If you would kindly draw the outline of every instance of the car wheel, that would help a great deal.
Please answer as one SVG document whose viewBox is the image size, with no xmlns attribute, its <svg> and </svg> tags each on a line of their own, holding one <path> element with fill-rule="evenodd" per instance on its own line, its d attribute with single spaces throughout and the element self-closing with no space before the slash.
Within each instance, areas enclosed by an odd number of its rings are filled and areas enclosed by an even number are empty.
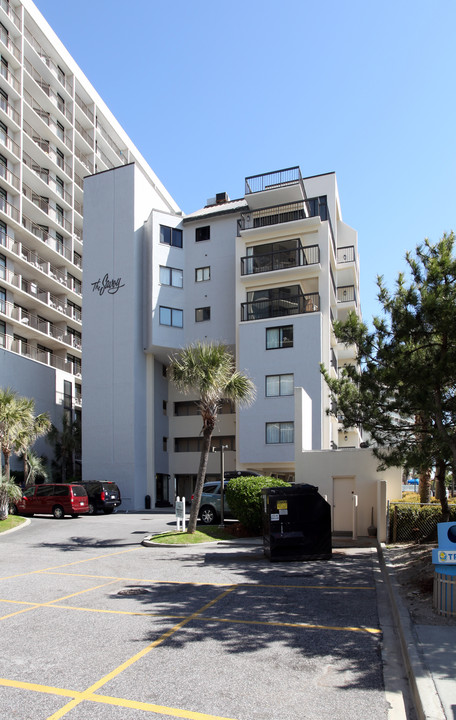
<svg viewBox="0 0 456 720">
<path fill-rule="evenodd" d="M 210 525 L 216 523 L 217 516 L 214 510 L 211 506 L 202 506 L 200 513 L 200 518 L 202 523 L 206 525 Z"/>
<path fill-rule="evenodd" d="M 91 515 L 95 515 L 96 513 L 96 509 L 93 503 L 89 502 L 88 507 L 88 514 Z"/>
<path fill-rule="evenodd" d="M 18 512 L 17 507 L 13 504 L 12 503 L 9 507 L 9 514 L 12 515 L 18 515 Z"/>
<path fill-rule="evenodd" d="M 103 510 L 104 514 L 112 514 L 114 510 L 114 508 L 104 508 Z"/>
<path fill-rule="evenodd" d="M 55 519 L 63 519 L 64 515 L 64 510 L 62 506 L 56 505 L 53 509 L 53 515 Z"/>
</svg>

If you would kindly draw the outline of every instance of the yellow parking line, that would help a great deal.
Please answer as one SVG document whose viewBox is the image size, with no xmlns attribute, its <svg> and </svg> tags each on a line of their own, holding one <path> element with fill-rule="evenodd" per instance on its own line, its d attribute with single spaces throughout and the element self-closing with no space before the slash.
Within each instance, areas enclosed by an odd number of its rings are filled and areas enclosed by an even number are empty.
<svg viewBox="0 0 456 720">
<path fill-rule="evenodd" d="M 229 618 L 220 618 L 204 616 L 204 617 L 196 619 L 199 620 L 248 625 L 255 625 L 297 628 L 306 629 L 331 630 L 339 631 L 358 632 L 366 633 L 376 635 L 381 634 L 381 630 L 377 628 L 346 626 L 337 626 L 323 625 L 304 623 L 274 622 L 254 620 L 244 620 Z"/>
<path fill-rule="evenodd" d="M 83 701 L 93 702 L 132 709 L 155 713 L 188 720 L 235 720 L 229 718 L 211 715 L 188 710 L 185 710 L 143 702 L 108 696 L 92 694 L 49 686 L 5 679 L 0 678 L 0 686 L 26 690 L 41 693 L 72 698 L 73 707 Z M 66 712 L 70 708 L 66 704 Z"/>
<path fill-rule="evenodd" d="M 208 609 L 235 589 L 235 585 L 225 591 L 193 613 L 182 620 L 167 631 L 154 641 L 95 683 L 82 693 L 82 697 L 73 700 L 49 717 L 48 720 L 58 720 L 79 704 L 83 700 L 90 700 L 93 695 L 96 691 L 146 655 L 183 627 Z M 179 716 L 184 717 L 192 718 L 192 715 L 187 714 Z M 201 720 L 205 716 L 200 716 Z M 208 720 L 212 716 L 207 716 Z M 176 718 L 180 715 L 174 715 Z M 196 720 L 197 716 L 193 716 Z"/>
<path fill-rule="evenodd" d="M 34 609 L 45 607 L 52 607 L 54 604 L 73 597 L 113 584 L 117 582 L 117 580 L 110 580 L 110 581 L 64 596 L 55 599 L 44 603 L 34 603 L 27 607 L 9 614 L 2 616 L 0 616 L 0 620 L 8 619 L 9 618 L 22 613 L 28 612 Z"/>
<path fill-rule="evenodd" d="M 135 547 L 113 553 L 109 553 L 68 563 L 32 571 L 24 573 L 21 573 L 9 576 L 0 576 L 0 581 L 5 580 L 28 576 L 32 574 L 36 574 L 45 573 L 52 570 L 56 570 L 60 568 L 68 567 L 89 562 L 96 560 L 113 557 L 120 554 L 124 554 L 136 550 L 144 550 L 144 546 L 135 546 Z"/>
</svg>

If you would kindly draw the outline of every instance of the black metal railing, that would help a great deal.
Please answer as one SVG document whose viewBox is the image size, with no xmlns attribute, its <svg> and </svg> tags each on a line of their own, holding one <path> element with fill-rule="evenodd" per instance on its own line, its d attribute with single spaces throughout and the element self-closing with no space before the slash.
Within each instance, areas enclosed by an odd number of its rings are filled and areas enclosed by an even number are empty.
<svg viewBox="0 0 456 720">
<path fill-rule="evenodd" d="M 299 166 L 295 166 L 277 171 L 251 176 L 245 178 L 245 195 L 272 189 L 280 188 L 291 184 L 302 183 L 302 176 Z"/>
<path fill-rule="evenodd" d="M 341 286 L 337 288 L 337 302 L 341 303 L 346 302 L 352 302 L 357 303 L 356 292 L 355 286 L 351 285 L 347 286 Z"/>
<path fill-rule="evenodd" d="M 322 221 L 328 221 L 329 225 L 331 241 L 333 246 L 334 253 L 336 254 L 336 248 L 333 230 L 327 202 L 327 196 L 320 196 L 312 198 L 263 208 L 242 213 L 241 217 L 238 221 L 238 237 L 241 231 L 256 228 L 261 228 L 270 226 L 319 216 Z"/>
<path fill-rule="evenodd" d="M 343 247 L 339 247 L 337 250 L 337 262 L 342 263 L 355 262 L 355 250 L 354 246 L 347 246 Z"/>
<path fill-rule="evenodd" d="M 301 295 L 278 298 L 271 300 L 257 300 L 241 304 L 241 321 L 246 321 L 263 319 L 307 313 L 318 312 L 320 308 L 320 298 L 318 293 L 310 293 Z"/>
<path fill-rule="evenodd" d="M 241 258 L 241 275 L 247 275 L 265 272 L 269 272 L 294 267 L 318 264 L 320 261 L 320 250 L 318 245 L 311 245 L 313 246 L 302 247 L 273 251 L 252 256 L 246 256 Z"/>
</svg>

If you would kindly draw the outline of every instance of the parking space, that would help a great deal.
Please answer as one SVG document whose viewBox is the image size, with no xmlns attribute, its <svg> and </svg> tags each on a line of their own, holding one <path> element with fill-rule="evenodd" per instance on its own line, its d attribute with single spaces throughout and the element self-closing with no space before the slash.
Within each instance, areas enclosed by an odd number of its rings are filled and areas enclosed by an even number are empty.
<svg viewBox="0 0 456 720">
<path fill-rule="evenodd" d="M 375 556 L 371 550 L 339 551 L 330 562 L 287 563 L 273 564 L 263 558 L 260 547 L 225 548 L 147 548 L 129 543 L 126 547 L 95 552 L 93 547 L 79 547 L 77 559 L 54 550 L 51 558 L 63 561 L 23 573 L 5 572 L 4 562 L 0 579 L 0 618 L 3 652 L 0 663 L 0 716 L 13 720 L 92 720 L 187 718 L 191 720 L 294 720 L 319 717 L 323 720 L 343 716 L 363 720 L 387 718 L 388 706 L 384 693 L 374 574 Z"/>
</svg>

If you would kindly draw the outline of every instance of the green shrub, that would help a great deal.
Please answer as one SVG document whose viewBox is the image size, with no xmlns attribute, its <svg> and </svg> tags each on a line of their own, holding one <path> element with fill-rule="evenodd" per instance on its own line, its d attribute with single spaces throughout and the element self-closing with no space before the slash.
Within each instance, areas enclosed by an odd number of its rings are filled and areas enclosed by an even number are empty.
<svg viewBox="0 0 456 720">
<path fill-rule="evenodd" d="M 227 501 L 232 512 L 242 525 L 253 532 L 260 532 L 262 527 L 262 511 L 261 490 L 265 487 L 271 487 L 290 486 L 290 484 L 281 480 L 275 478 L 264 476 L 244 476 L 230 480 L 225 489 Z"/>
<path fill-rule="evenodd" d="M 417 503 L 392 502 L 389 506 L 389 537 L 390 541 L 401 542 L 416 541 L 425 539 L 430 541 L 436 539 L 437 535 L 437 523 L 442 522 L 442 514 L 440 504 L 433 503 L 426 505 L 421 505 Z M 450 504 L 450 521 L 456 521 L 456 505 Z"/>
</svg>

